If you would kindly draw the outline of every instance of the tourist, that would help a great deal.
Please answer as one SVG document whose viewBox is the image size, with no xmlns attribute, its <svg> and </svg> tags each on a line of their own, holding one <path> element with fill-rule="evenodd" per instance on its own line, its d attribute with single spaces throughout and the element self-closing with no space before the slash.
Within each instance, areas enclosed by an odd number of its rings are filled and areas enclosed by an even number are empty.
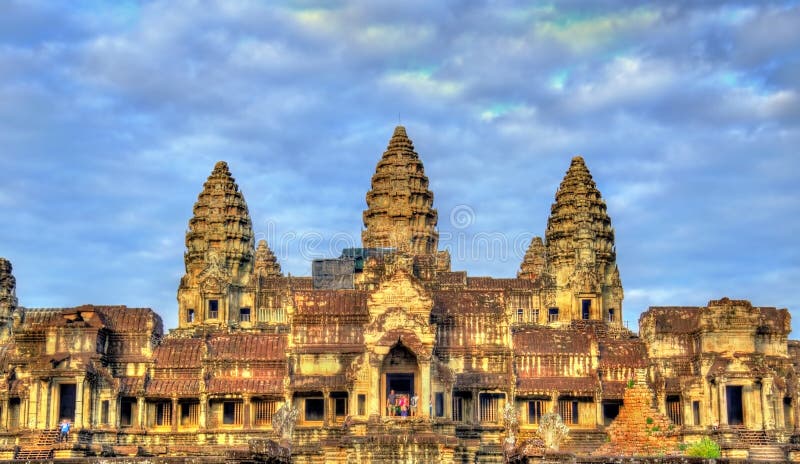
<svg viewBox="0 0 800 464">
<path fill-rule="evenodd" d="M 418 397 L 416 393 L 414 393 L 411 398 L 410 401 L 410 412 L 412 417 L 414 417 L 417 415 Z"/>
<path fill-rule="evenodd" d="M 387 398 L 387 408 L 389 416 L 395 416 L 396 412 L 395 408 L 396 406 L 396 395 L 394 390 L 392 389 L 389 394 Z"/>
<path fill-rule="evenodd" d="M 62 420 L 60 427 L 59 442 L 67 442 L 71 425 L 69 420 L 65 418 L 65 419 Z"/>
</svg>

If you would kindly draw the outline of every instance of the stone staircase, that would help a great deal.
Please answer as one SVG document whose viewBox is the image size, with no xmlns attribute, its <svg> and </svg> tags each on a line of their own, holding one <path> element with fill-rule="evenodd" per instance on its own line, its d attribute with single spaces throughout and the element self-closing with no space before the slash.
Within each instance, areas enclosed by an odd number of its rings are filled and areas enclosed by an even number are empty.
<svg viewBox="0 0 800 464">
<path fill-rule="evenodd" d="M 579 455 L 589 455 L 599 448 L 608 441 L 608 436 L 605 432 L 594 430 L 571 430 L 568 436 L 560 446 L 560 451 L 570 452 Z"/>
<path fill-rule="evenodd" d="M 750 447 L 749 454 L 749 461 L 756 462 L 781 463 L 787 462 L 786 456 L 782 448 L 777 445 L 755 445 Z"/>
<path fill-rule="evenodd" d="M 59 437 L 59 430 L 57 429 L 47 429 L 40 431 L 32 445 L 22 445 L 14 457 L 18 460 L 44 460 L 52 458 L 54 447 Z"/>
</svg>

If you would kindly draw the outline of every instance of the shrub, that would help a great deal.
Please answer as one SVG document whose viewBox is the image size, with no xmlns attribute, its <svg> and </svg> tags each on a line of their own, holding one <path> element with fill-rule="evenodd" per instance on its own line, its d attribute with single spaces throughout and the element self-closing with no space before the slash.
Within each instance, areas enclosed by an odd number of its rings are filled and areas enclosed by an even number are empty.
<svg viewBox="0 0 800 464">
<path fill-rule="evenodd" d="M 719 458 L 721 455 L 721 450 L 719 445 L 711 439 L 707 437 L 703 437 L 700 441 L 689 444 L 686 448 L 686 456 L 693 457 L 698 457 L 707 459 L 714 458 Z"/>
<path fill-rule="evenodd" d="M 634 379 L 629 379 L 627 382 L 627 387 L 629 388 L 633 388 L 635 384 L 635 383 Z"/>
<path fill-rule="evenodd" d="M 646 422 L 648 425 L 653 424 L 654 420 L 652 417 L 647 417 L 646 420 Z"/>
</svg>

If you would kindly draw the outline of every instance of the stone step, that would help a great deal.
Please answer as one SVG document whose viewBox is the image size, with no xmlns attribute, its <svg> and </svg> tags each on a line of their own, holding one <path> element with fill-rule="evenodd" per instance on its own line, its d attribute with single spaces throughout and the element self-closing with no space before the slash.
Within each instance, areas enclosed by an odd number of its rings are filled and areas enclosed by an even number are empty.
<svg viewBox="0 0 800 464">
<path fill-rule="evenodd" d="M 755 446 L 751 446 L 749 452 L 749 458 L 751 461 L 777 463 L 786 462 L 786 455 L 781 447 L 773 445 L 759 445 Z"/>
</svg>

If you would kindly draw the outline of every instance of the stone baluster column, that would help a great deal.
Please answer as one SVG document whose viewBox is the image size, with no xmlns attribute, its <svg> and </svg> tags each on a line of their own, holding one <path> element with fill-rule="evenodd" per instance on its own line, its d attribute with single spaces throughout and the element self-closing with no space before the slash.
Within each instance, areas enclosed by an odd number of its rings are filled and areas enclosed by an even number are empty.
<svg viewBox="0 0 800 464">
<path fill-rule="evenodd" d="M 326 427 L 330 425 L 334 422 L 333 415 L 334 409 L 331 404 L 330 390 L 327 388 L 323 388 L 323 427 Z"/>
<path fill-rule="evenodd" d="M 472 402 L 473 406 L 472 411 L 472 415 L 470 423 L 473 424 L 480 424 L 480 414 L 479 410 L 480 406 L 479 393 L 479 388 L 472 388 Z"/>
</svg>

